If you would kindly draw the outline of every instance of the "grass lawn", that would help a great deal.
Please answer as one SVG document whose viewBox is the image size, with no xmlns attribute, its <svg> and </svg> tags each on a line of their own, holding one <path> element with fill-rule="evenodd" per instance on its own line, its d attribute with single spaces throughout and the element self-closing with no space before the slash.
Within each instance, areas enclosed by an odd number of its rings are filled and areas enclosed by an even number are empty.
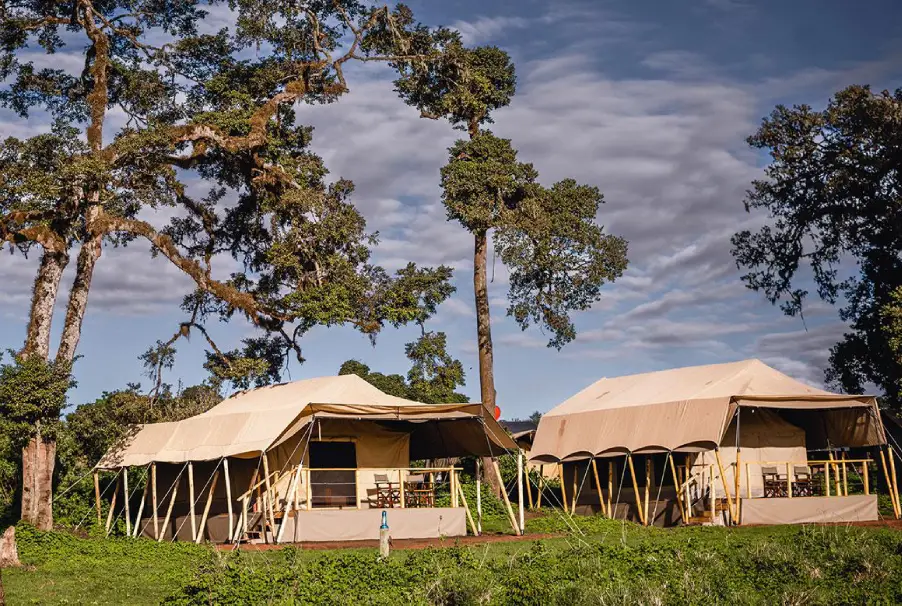
<svg viewBox="0 0 902 606">
<path fill-rule="evenodd" d="M 123 539 L 84 539 L 61 533 L 38 533 L 22 526 L 18 530 L 20 556 L 26 568 L 2 572 L 8 604 L 157 604 L 165 600 L 172 604 L 371 604 L 611 604 L 650 603 L 821 604 L 896 603 L 902 600 L 902 533 L 884 528 L 816 527 L 701 528 L 655 529 L 596 518 L 577 518 L 579 529 L 559 538 L 394 552 L 389 562 L 378 562 L 374 549 L 331 551 L 288 549 L 228 554 L 203 546 Z M 531 532 L 555 531 L 565 526 L 558 515 L 531 520 Z"/>
</svg>

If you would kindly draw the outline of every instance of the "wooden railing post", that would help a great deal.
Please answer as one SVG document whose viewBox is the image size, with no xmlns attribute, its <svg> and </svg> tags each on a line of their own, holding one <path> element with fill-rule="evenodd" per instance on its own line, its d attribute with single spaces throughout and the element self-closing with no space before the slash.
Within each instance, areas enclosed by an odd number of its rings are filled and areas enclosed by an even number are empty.
<svg viewBox="0 0 902 606">
<path fill-rule="evenodd" d="M 786 462 L 787 482 L 787 497 L 792 499 L 792 467 L 791 462 Z"/>
<path fill-rule="evenodd" d="M 866 495 L 870 495 L 869 486 L 869 462 L 865 460 L 862 464 L 862 474 L 864 494 Z"/>
</svg>

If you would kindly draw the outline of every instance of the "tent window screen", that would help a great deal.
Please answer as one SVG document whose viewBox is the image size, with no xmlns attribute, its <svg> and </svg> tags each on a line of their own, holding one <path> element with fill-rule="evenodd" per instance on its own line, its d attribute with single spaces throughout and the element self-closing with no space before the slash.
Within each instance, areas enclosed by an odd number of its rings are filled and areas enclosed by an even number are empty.
<svg viewBox="0 0 902 606">
<path fill-rule="evenodd" d="M 356 443 L 349 441 L 315 441 L 310 444 L 309 460 L 312 504 L 314 508 L 331 508 L 356 507 L 357 496 L 356 477 Z"/>
</svg>

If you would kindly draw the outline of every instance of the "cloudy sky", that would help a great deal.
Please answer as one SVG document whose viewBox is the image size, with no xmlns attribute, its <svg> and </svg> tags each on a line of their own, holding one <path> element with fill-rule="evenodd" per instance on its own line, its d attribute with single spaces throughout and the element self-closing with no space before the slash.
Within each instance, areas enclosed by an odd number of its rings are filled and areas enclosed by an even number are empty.
<svg viewBox="0 0 902 606">
<path fill-rule="evenodd" d="M 813 302 L 802 325 L 743 287 L 729 251 L 731 233 L 762 220 L 744 213 L 743 194 L 767 160 L 743 142 L 776 103 L 807 103 L 821 108 L 835 91 L 854 82 L 881 88 L 898 88 L 902 74 L 902 10 L 891 0 L 792 0 L 502 1 L 409 1 L 423 22 L 456 26 L 470 44 L 495 44 L 511 52 L 517 67 L 518 90 L 511 106 L 496 113 L 495 133 L 513 140 L 523 159 L 534 163 L 546 185 L 568 176 L 602 188 L 606 202 L 597 217 L 607 230 L 630 240 L 630 268 L 622 279 L 605 287 L 603 299 L 590 311 L 576 315 L 579 338 L 560 352 L 546 347 L 547 336 L 536 330 L 522 332 L 505 316 L 506 272 L 499 262 L 490 271 L 498 401 L 506 418 L 547 410 L 600 377 L 756 357 L 810 383 L 820 384 L 829 349 L 844 331 L 835 309 Z M 465 393 L 478 400 L 471 270 L 472 239 L 456 225 L 446 222 L 437 181 L 449 147 L 459 134 L 444 123 L 425 120 L 395 97 L 387 70 L 368 66 L 353 73 L 352 92 L 335 105 L 300 108 L 304 120 L 315 126 L 314 147 L 334 174 L 356 182 L 355 201 L 381 239 L 375 258 L 390 269 L 412 262 L 454 265 L 458 290 L 427 328 L 447 332 L 451 350 L 469 371 Z M 177 305 L 192 285 L 162 259 L 150 259 L 146 245 L 105 250 L 96 274 L 76 370 L 79 385 L 71 397 L 74 405 L 142 378 L 138 355 L 156 340 L 169 338 L 182 318 Z M 413 328 L 383 333 L 374 349 L 365 337 L 346 329 L 314 330 L 303 343 L 307 364 L 291 367 L 288 379 L 335 374 L 342 361 L 354 357 L 383 372 L 406 372 L 403 344 L 417 336 Z M 36 260 L 0 255 L 0 348 L 19 348 L 22 342 Z M 166 380 L 188 384 L 202 380 L 203 342 L 181 343 L 176 367 Z M 25 122 L 0 109 L 0 132 L 27 137 L 48 127 L 39 115 Z M 210 328 L 219 343 L 230 347 L 252 332 L 241 321 Z"/>
</svg>

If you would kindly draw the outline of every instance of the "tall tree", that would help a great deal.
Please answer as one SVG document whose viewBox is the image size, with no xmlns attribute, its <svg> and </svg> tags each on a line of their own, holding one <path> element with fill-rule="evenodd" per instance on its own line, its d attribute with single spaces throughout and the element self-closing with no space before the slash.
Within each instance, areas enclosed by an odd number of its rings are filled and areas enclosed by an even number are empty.
<svg viewBox="0 0 902 606">
<path fill-rule="evenodd" d="M 826 380 L 849 392 L 860 393 L 868 382 L 878 385 L 896 406 L 902 390 L 902 359 L 893 353 L 892 336 L 884 327 L 884 310 L 895 303 L 893 295 L 902 285 L 902 91 L 874 93 L 866 86 L 851 86 L 837 93 L 822 112 L 805 105 L 778 106 L 747 141 L 754 148 L 768 150 L 772 161 L 765 170 L 766 179 L 755 181 L 745 200 L 746 210 L 764 210 L 771 219 L 758 232 L 744 231 L 733 236 L 733 253 L 739 267 L 748 270 L 743 279 L 749 288 L 761 292 L 788 315 L 802 315 L 808 292 L 804 284 L 810 276 L 799 269 L 807 268 L 819 298 L 829 303 L 842 305 L 838 314 L 850 326 L 842 341 L 832 348 Z"/>
<path fill-rule="evenodd" d="M 244 316 L 263 333 L 260 349 L 301 356 L 300 339 L 314 325 L 351 324 L 372 337 L 384 326 L 423 320 L 450 292 L 450 268 L 421 269 L 411 265 L 393 276 L 370 262 L 370 248 L 376 240 L 350 201 L 353 184 L 341 179 L 329 184 L 323 161 L 308 149 L 313 130 L 298 123 L 295 104 L 333 102 L 349 89 L 343 68 L 350 61 L 413 61 L 415 71 L 423 70 L 441 49 L 447 33 L 416 24 L 407 8 L 370 7 L 355 0 L 319 0 L 314 2 L 230 0 L 235 27 L 212 34 L 197 33 L 207 7 L 221 2 L 141 0 L 76 0 L 66 1 L 25 0 L 0 4 L 0 103 L 26 118 L 33 109 L 44 110 L 54 122 L 50 132 L 25 140 L 9 138 L 0 146 L 0 241 L 24 254 L 41 251 L 21 363 L 36 359 L 50 365 L 52 313 L 70 250 L 79 247 L 75 275 L 53 368 L 67 373 L 76 352 L 95 267 L 104 247 L 142 240 L 192 280 L 198 290 L 183 302 L 188 317 L 174 338 L 200 331 L 219 354 L 203 323 L 211 317 Z M 22 517 L 43 529 L 52 526 L 51 494 L 56 441 L 41 426 L 55 420 L 53 411 L 35 416 L 31 440 L 23 451 Z M 38 45 L 48 54 L 81 51 L 84 69 L 77 76 L 60 69 L 36 67 L 21 50 Z M 146 220 L 144 212 L 165 207 L 174 209 L 172 222 L 161 229 Z M 225 277 L 213 269 L 223 257 L 232 257 L 240 269 Z M 192 178 L 210 185 L 203 198 L 190 195 Z M 170 360 L 174 339 L 164 344 L 158 360 Z M 368 41 L 372 35 L 381 40 L 378 53 Z"/>
<path fill-rule="evenodd" d="M 414 61 L 394 61 L 401 75 L 395 83 L 399 95 L 428 119 L 446 118 L 455 128 L 467 131 L 469 139 L 458 141 L 450 150 L 449 163 L 441 170 L 443 197 L 449 220 L 456 220 L 474 237 L 474 282 L 481 395 L 484 406 L 493 411 L 496 401 L 487 272 L 488 235 L 492 232 L 494 247 L 511 273 L 508 314 L 524 329 L 535 323 L 550 331 L 549 346 L 560 348 L 576 336 L 569 312 L 587 309 L 600 297 L 600 286 L 619 277 L 627 266 L 627 241 L 605 233 L 595 219 L 603 197 L 597 188 L 565 180 L 548 189 L 537 183 L 538 173 L 531 164 L 519 162 L 511 141 L 494 136 L 482 126 L 492 122 L 492 112 L 509 104 L 515 91 L 515 69 L 507 53 L 495 47 L 465 48 L 457 36 L 444 41 L 442 58 L 423 69 Z"/>
</svg>

